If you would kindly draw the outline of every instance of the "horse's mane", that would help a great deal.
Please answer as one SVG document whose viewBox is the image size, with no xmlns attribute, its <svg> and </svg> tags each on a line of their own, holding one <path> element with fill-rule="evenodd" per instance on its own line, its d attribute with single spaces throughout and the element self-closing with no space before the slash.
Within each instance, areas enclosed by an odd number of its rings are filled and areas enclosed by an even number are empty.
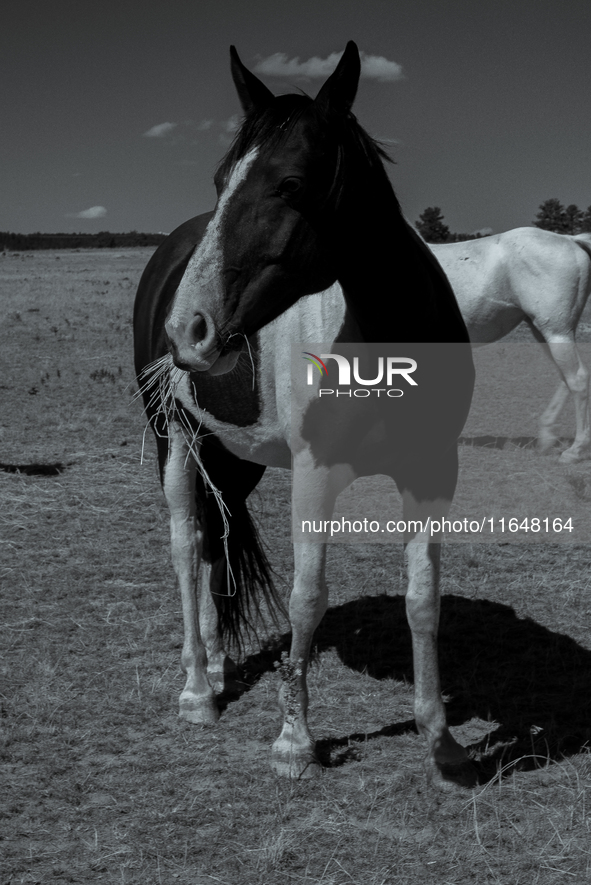
<svg viewBox="0 0 591 885">
<path fill-rule="evenodd" d="M 331 203 L 334 209 L 338 209 L 341 202 L 348 173 L 361 162 L 372 177 L 377 176 L 394 196 L 393 190 L 383 165 L 384 162 L 393 162 L 381 144 L 364 130 L 352 112 L 326 116 L 309 95 L 292 93 L 278 96 L 272 104 L 260 110 L 251 111 L 244 119 L 228 151 L 216 170 L 215 180 L 227 180 L 234 165 L 254 147 L 259 147 L 270 155 L 286 141 L 303 114 L 310 111 L 312 124 L 315 119 L 322 127 L 329 125 L 336 150 L 331 178 L 327 188 L 325 202 Z"/>
<path fill-rule="evenodd" d="M 333 176 L 327 196 L 327 202 L 332 203 L 333 209 L 338 210 L 342 203 L 346 182 L 356 181 L 356 172 L 364 165 L 366 178 L 360 179 L 362 189 L 369 178 L 379 184 L 379 192 L 393 200 L 400 213 L 400 208 L 394 190 L 384 167 L 384 162 L 394 162 L 379 142 L 368 134 L 351 111 L 335 120 L 335 128 L 338 134 L 336 145 L 336 159 Z"/>
</svg>

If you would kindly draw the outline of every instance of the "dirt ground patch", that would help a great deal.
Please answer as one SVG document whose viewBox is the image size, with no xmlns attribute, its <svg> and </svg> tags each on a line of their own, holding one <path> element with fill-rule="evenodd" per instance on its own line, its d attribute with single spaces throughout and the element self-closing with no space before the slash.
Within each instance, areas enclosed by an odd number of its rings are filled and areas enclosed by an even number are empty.
<svg viewBox="0 0 591 885">
<path fill-rule="evenodd" d="M 276 663 L 289 642 L 288 632 L 262 637 L 262 648 L 248 647 L 243 665 L 245 690 L 238 698 L 222 698 L 223 715 L 215 728 L 192 727 L 177 718 L 182 621 L 169 555 L 168 517 L 157 479 L 155 448 L 148 434 L 141 463 L 144 420 L 133 396 L 131 313 L 136 285 L 152 249 L 8 254 L 0 255 L 0 460 L 5 466 L 60 465 L 58 472 L 0 470 L 0 578 L 2 582 L 0 884 L 84 882 L 282 885 L 286 883 L 382 885 L 389 883 L 543 883 L 591 881 L 591 639 L 591 551 L 586 545 L 451 544 L 444 549 L 441 660 L 443 686 L 454 734 L 468 746 L 482 776 L 475 794 L 432 797 L 426 787 L 421 765 L 423 747 L 412 722 L 412 664 L 403 597 L 405 580 L 400 546 L 333 545 L 329 552 L 330 609 L 317 633 L 311 677 L 311 723 L 327 771 L 317 782 L 286 783 L 270 772 L 267 755 L 279 728 Z M 288 516 L 289 476 L 269 470 L 252 500 L 281 586 L 287 594 L 292 571 Z M 583 488 L 589 484 L 589 463 L 578 468 Z M 556 470 L 556 453 L 538 462 Z"/>
</svg>

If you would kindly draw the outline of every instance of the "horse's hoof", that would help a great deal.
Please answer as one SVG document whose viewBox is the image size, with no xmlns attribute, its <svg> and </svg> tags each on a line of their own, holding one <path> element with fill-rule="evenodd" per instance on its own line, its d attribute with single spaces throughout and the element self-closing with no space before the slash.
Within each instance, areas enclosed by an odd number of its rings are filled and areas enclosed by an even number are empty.
<svg viewBox="0 0 591 885">
<path fill-rule="evenodd" d="M 214 697 L 197 697 L 193 695 L 188 695 L 184 697 L 181 695 L 179 702 L 179 717 L 193 724 L 215 724 L 219 718 L 219 711 Z"/>
<path fill-rule="evenodd" d="M 559 462 L 562 464 L 573 464 L 591 458 L 591 454 L 588 450 L 582 451 L 572 451 L 572 449 L 567 449 L 560 455 Z"/>
<path fill-rule="evenodd" d="M 225 673 L 219 671 L 209 672 L 208 670 L 207 677 L 210 685 L 214 693 L 217 695 L 224 693 L 234 693 L 238 691 L 239 687 L 236 675 Z"/>
<path fill-rule="evenodd" d="M 218 668 L 207 672 L 207 677 L 211 687 L 215 694 L 230 693 L 234 693 L 239 692 L 243 685 L 240 679 L 240 671 L 234 662 L 227 656 L 223 664 L 223 670 Z"/>
<path fill-rule="evenodd" d="M 478 782 L 477 772 L 472 763 L 467 759 L 455 764 L 435 762 L 432 758 L 426 757 L 424 764 L 429 785 L 440 791 L 447 792 L 454 792 L 460 790 L 466 790 L 474 788 Z"/>
<path fill-rule="evenodd" d="M 537 451 L 541 454 L 549 454 L 553 449 L 557 441 L 556 437 L 539 437 L 536 444 Z"/>
<path fill-rule="evenodd" d="M 287 749 L 279 749 L 274 747 L 271 754 L 271 768 L 277 775 L 294 779 L 308 779 L 316 777 L 322 774 L 323 769 L 312 748 L 299 752 L 295 752 L 293 748 Z"/>
<path fill-rule="evenodd" d="M 271 768 L 277 775 L 295 780 L 316 778 L 322 774 L 323 770 L 321 765 L 315 757 L 308 757 L 303 759 L 299 757 L 292 757 L 288 759 L 271 756 Z"/>
</svg>

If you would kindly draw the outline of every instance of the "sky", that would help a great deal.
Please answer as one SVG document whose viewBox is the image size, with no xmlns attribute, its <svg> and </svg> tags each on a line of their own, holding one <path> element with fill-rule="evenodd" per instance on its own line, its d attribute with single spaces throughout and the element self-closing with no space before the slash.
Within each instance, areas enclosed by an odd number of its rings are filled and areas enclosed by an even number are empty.
<svg viewBox="0 0 591 885">
<path fill-rule="evenodd" d="M 0 230 L 18 232 L 123 231 L 168 232 L 191 217 L 214 207 L 213 173 L 239 125 L 241 110 L 230 74 L 228 47 L 234 43 L 243 61 L 276 93 L 302 90 L 315 96 L 349 39 L 355 40 L 364 55 L 364 67 L 354 111 L 367 132 L 384 142 L 396 164 L 388 170 L 406 217 L 414 223 L 427 206 L 439 206 L 452 232 L 502 231 L 532 223 L 541 201 L 554 197 L 585 209 L 591 204 L 591 2 L 585 0 L 300 0 L 290 3 L 264 0 L 3 0 L 0 34 Z"/>
</svg>

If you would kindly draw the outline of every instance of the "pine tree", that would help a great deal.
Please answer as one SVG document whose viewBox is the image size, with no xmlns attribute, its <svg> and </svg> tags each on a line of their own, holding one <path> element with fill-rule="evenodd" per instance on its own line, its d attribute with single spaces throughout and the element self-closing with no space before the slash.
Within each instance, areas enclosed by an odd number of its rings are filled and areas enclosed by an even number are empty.
<svg viewBox="0 0 591 885">
<path fill-rule="evenodd" d="M 581 232 L 581 227 L 584 216 L 585 213 L 574 204 L 568 205 L 565 210 L 566 230 L 565 232 L 572 235 Z"/>
<path fill-rule="evenodd" d="M 587 232 L 591 233 L 591 204 L 582 216 L 580 227 L 580 232 Z"/>
<path fill-rule="evenodd" d="M 556 197 L 547 200 L 540 205 L 539 210 L 533 223 L 538 228 L 559 233 L 568 233 L 568 221 L 565 208 Z"/>
<path fill-rule="evenodd" d="M 450 235 L 449 227 L 443 223 L 443 216 L 439 207 L 428 207 L 420 216 L 416 224 L 417 229 L 426 242 L 431 243 L 444 243 L 449 241 Z"/>
</svg>

